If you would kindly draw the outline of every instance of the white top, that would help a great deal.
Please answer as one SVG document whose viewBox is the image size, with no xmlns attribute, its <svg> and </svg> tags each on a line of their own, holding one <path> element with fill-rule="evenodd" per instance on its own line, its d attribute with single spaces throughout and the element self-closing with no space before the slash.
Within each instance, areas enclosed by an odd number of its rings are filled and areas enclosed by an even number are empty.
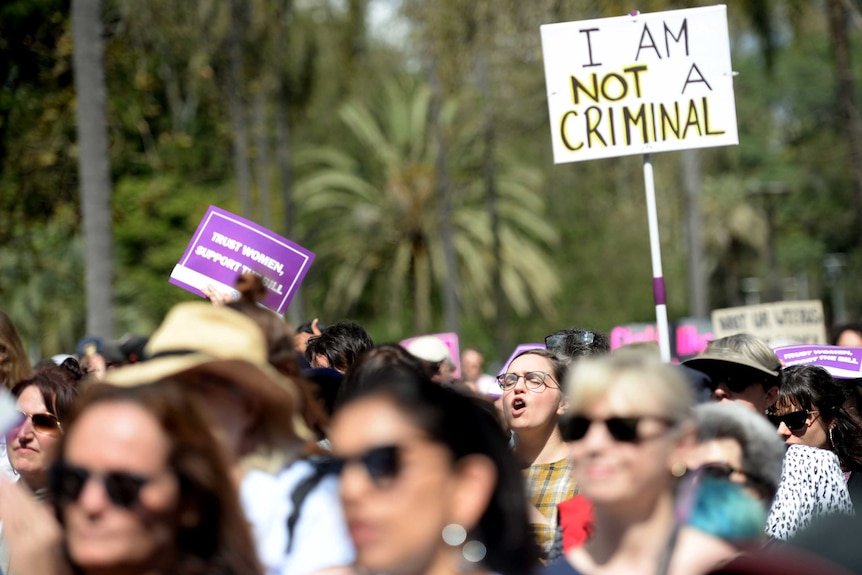
<svg viewBox="0 0 862 575">
<path fill-rule="evenodd" d="M 839 461 L 835 453 L 831 451 L 802 445 L 790 445 L 787 450 L 783 464 L 780 482 L 767 519 L 766 532 L 772 538 L 786 540 L 810 525 L 818 517 L 833 514 L 853 514 L 854 510 Z"/>
<path fill-rule="evenodd" d="M 291 495 L 300 482 L 313 474 L 314 468 L 308 461 L 296 461 L 275 475 L 258 470 L 248 471 L 243 478 L 240 489 L 240 499 L 247 518 L 251 523 L 258 555 L 268 575 L 307 575 L 323 569 L 352 564 L 355 558 L 355 553 L 346 525 L 339 497 L 338 477 L 332 476 L 324 477 L 308 494 L 301 504 L 301 511 L 293 532 L 294 539 L 290 554 L 287 553 L 287 521 L 293 509 Z"/>
</svg>

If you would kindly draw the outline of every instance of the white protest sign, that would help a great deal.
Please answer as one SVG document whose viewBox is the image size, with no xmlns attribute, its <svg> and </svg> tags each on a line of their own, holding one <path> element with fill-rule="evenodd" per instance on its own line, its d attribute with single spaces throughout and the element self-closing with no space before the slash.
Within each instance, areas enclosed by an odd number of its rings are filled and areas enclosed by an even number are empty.
<svg viewBox="0 0 862 575">
<path fill-rule="evenodd" d="M 711 313 L 715 338 L 719 338 L 740 333 L 748 333 L 761 338 L 771 345 L 804 344 L 826 344 L 826 332 L 822 302 L 816 300 L 781 302 L 716 310 Z"/>
<path fill-rule="evenodd" d="M 543 25 L 541 32 L 555 164 L 560 163 L 664 151 L 732 145 L 738 142 L 726 9 L 724 5 L 647 14 Z"/>
</svg>

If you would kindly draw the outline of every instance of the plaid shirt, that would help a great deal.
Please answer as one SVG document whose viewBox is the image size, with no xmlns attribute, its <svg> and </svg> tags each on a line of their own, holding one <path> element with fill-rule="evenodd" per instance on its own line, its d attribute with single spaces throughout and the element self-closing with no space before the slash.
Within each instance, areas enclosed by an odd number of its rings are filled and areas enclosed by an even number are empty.
<svg viewBox="0 0 862 575">
<path fill-rule="evenodd" d="M 532 524 L 536 539 L 546 555 L 553 543 L 557 522 L 557 504 L 574 497 L 577 492 L 576 483 L 572 475 L 572 467 L 567 458 L 553 463 L 531 465 L 522 471 L 529 500 L 548 521 L 548 524 Z"/>
</svg>

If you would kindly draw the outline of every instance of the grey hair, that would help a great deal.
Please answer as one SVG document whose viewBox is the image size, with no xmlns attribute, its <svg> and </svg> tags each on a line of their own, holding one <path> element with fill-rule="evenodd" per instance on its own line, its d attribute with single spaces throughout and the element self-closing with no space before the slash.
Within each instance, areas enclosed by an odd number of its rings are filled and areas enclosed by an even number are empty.
<svg viewBox="0 0 862 575">
<path fill-rule="evenodd" d="M 763 416 L 749 408 L 732 402 L 702 404 L 695 407 L 693 411 L 696 424 L 699 443 L 715 439 L 729 438 L 737 441 L 742 448 L 742 466 L 745 473 L 765 481 L 774 493 L 781 478 L 782 465 L 785 453 L 785 445 L 770 422 Z"/>
</svg>

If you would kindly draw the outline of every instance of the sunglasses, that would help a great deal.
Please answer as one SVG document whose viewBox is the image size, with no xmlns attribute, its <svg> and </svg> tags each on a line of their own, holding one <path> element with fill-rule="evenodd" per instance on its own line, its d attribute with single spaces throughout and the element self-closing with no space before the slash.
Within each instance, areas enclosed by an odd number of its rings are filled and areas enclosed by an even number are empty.
<svg viewBox="0 0 862 575">
<path fill-rule="evenodd" d="M 655 416 L 613 417 L 606 419 L 590 419 L 579 415 L 562 419 L 561 428 L 561 433 L 564 441 L 577 441 L 583 439 L 587 434 L 591 425 L 595 423 L 603 423 L 611 436 L 616 442 L 635 443 L 648 438 L 642 437 L 639 433 L 639 425 L 641 421 L 650 419 L 662 422 L 669 426 L 673 425 L 673 421 L 667 418 Z"/>
<path fill-rule="evenodd" d="M 766 415 L 776 428 L 780 427 L 781 423 L 784 423 L 791 432 L 800 431 L 806 428 L 808 424 L 808 419 L 811 413 L 809 410 L 799 410 L 780 415 Z"/>
<path fill-rule="evenodd" d="M 731 477 L 735 472 L 743 477 L 742 484 L 754 490 L 757 494 L 765 499 L 770 499 L 774 494 L 774 488 L 765 480 L 755 475 L 734 467 L 724 462 L 710 462 L 704 464 L 699 468 L 705 476 L 712 478 L 732 481 Z"/>
<path fill-rule="evenodd" d="M 546 378 L 550 376 L 547 372 L 537 371 L 532 371 L 521 375 L 514 373 L 504 373 L 496 376 L 496 380 L 501 389 L 506 390 L 510 389 L 516 386 L 520 378 L 524 378 L 526 387 L 532 390 L 536 390 L 544 387 Z"/>
<path fill-rule="evenodd" d="M 385 487 L 398 476 L 400 466 L 399 447 L 394 445 L 374 447 L 359 455 L 331 458 L 320 464 L 323 472 L 329 474 L 341 475 L 346 465 L 358 463 L 363 465 L 374 484 L 379 488 Z"/>
<path fill-rule="evenodd" d="M 141 490 L 148 482 L 152 481 L 155 477 L 147 477 L 125 471 L 112 471 L 102 474 L 98 474 L 82 467 L 76 466 L 60 461 L 51 468 L 50 486 L 56 502 L 60 507 L 77 501 L 87 482 L 93 479 L 100 481 L 113 505 L 124 508 L 130 508 L 138 502 Z"/>
<path fill-rule="evenodd" d="M 41 434 L 56 437 L 62 434 L 62 427 L 58 418 L 52 414 L 48 413 L 39 413 L 31 414 L 19 410 L 23 420 L 20 424 L 13 428 L 13 432 L 18 430 L 28 418 L 30 420 L 34 431 Z"/>
<path fill-rule="evenodd" d="M 553 351 L 565 347 L 565 345 L 569 340 L 573 340 L 577 343 L 584 345 L 591 345 L 595 339 L 595 333 L 591 331 L 580 331 L 580 332 L 557 334 L 553 334 L 546 337 L 545 340 L 546 349 Z"/>
</svg>

